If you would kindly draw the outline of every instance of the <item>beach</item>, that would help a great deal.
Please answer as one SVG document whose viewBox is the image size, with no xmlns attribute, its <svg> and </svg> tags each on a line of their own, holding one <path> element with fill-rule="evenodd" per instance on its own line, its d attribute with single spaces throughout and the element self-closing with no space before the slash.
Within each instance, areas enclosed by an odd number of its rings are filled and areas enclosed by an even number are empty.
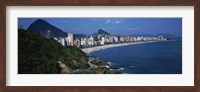
<svg viewBox="0 0 200 92">
<path fill-rule="evenodd" d="M 100 46 L 91 47 L 82 49 L 82 51 L 86 52 L 84 53 L 89 53 L 93 51 L 97 51 L 103 49 L 111 48 L 115 47 L 126 46 L 134 44 L 141 44 L 148 43 L 157 42 L 161 42 L 159 41 L 145 41 L 147 42 L 141 41 L 143 42 L 134 42 L 126 43 L 112 44 Z"/>
</svg>

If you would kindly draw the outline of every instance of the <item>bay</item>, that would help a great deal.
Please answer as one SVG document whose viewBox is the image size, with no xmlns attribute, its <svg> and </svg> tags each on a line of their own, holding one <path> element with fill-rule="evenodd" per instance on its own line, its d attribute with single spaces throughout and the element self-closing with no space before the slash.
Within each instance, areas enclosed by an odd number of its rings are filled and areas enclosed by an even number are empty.
<svg viewBox="0 0 200 92">
<path fill-rule="evenodd" d="M 140 44 L 136 44 L 125 46 L 109 48 L 96 51 L 94 51 L 87 54 L 90 56 L 96 56 L 106 61 L 111 63 L 113 65 L 121 68 L 121 70 L 118 70 L 122 73 L 135 74 L 182 74 L 182 40 L 171 40 L 169 41 L 157 42 Z"/>
</svg>

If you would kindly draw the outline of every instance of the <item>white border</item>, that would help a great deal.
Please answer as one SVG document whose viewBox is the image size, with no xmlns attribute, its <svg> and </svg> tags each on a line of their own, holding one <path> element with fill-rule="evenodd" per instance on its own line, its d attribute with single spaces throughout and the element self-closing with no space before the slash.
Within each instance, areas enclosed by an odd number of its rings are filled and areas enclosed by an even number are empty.
<svg viewBox="0 0 200 92">
<path fill-rule="evenodd" d="M 64 6 L 60 7 L 56 6 L 6 6 L 6 47 L 7 45 L 6 52 L 7 59 L 6 64 L 6 85 L 9 86 L 194 86 L 194 6 L 119 6 L 121 7 L 115 6 L 72 6 Z M 56 74 L 50 75 L 52 74 L 37 75 L 31 74 L 27 75 L 23 74 L 17 74 L 17 63 L 18 59 L 17 55 L 18 55 L 17 51 L 18 47 L 17 43 L 18 35 L 17 26 L 18 28 L 17 17 L 142 17 L 183 17 L 183 28 L 182 32 L 183 40 L 183 46 L 182 51 L 183 55 L 182 59 L 183 61 L 183 65 L 182 74 L 162 74 L 158 75 L 152 74 L 129 74 L 119 75 L 111 74 L 107 75 L 93 74 L 89 75 L 81 74 L 83 75 L 75 74 Z"/>
</svg>

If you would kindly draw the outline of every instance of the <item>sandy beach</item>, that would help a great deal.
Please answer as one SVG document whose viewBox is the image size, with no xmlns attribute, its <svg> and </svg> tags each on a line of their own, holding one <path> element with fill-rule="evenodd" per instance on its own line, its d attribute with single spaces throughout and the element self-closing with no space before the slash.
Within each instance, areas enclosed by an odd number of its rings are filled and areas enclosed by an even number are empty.
<svg viewBox="0 0 200 92">
<path fill-rule="evenodd" d="M 114 44 L 99 46 L 91 47 L 82 49 L 82 51 L 84 51 L 86 53 L 90 53 L 90 52 L 99 50 L 104 49 L 115 47 L 125 46 L 135 44 L 141 44 L 148 43 L 157 42 L 161 42 L 159 41 L 149 41 L 145 42 L 136 42 L 126 43 Z"/>
</svg>

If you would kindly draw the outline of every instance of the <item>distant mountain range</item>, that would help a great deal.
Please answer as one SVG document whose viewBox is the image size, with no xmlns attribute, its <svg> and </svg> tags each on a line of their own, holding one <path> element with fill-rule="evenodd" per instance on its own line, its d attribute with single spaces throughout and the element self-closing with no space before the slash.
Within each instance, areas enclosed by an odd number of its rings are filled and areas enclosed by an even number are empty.
<svg viewBox="0 0 200 92">
<path fill-rule="evenodd" d="M 154 35 L 150 34 L 132 34 L 128 36 L 149 36 L 154 37 L 163 36 L 167 38 L 172 38 L 170 39 L 175 38 L 182 38 L 178 36 L 177 36 L 167 33 L 162 33 Z"/>
<path fill-rule="evenodd" d="M 35 21 L 28 27 L 27 31 L 28 30 L 34 31 L 39 33 L 43 36 L 46 36 L 47 35 L 47 31 L 50 30 L 51 32 L 51 37 L 67 37 L 68 35 L 69 34 L 60 29 L 56 27 L 44 20 L 40 19 L 39 19 Z M 100 34 L 109 35 L 111 34 L 107 32 L 102 29 L 99 29 L 97 33 L 94 34 Z M 86 37 L 86 35 L 84 34 L 74 34 L 74 37 L 78 37 L 78 38 L 82 37 Z"/>
<path fill-rule="evenodd" d="M 44 20 L 40 19 L 39 19 L 35 21 L 28 27 L 27 31 L 28 30 L 33 31 L 40 33 L 42 36 L 46 36 L 47 35 L 47 31 L 50 30 L 51 32 L 51 34 L 50 34 L 52 38 L 57 37 L 57 38 L 62 37 L 67 37 L 68 35 L 69 34 L 60 29 L 56 27 Z M 178 37 L 168 33 L 163 33 L 155 35 L 149 34 L 132 34 L 128 36 L 147 36 L 156 37 L 161 35 L 168 38 L 180 38 L 182 37 Z M 102 29 L 100 29 L 97 31 L 98 32 L 91 35 L 95 35 L 100 34 L 103 35 L 111 35 L 111 34 Z M 86 37 L 88 35 L 82 34 L 74 34 L 74 37 L 78 37 L 78 38 L 82 37 Z"/>
</svg>

